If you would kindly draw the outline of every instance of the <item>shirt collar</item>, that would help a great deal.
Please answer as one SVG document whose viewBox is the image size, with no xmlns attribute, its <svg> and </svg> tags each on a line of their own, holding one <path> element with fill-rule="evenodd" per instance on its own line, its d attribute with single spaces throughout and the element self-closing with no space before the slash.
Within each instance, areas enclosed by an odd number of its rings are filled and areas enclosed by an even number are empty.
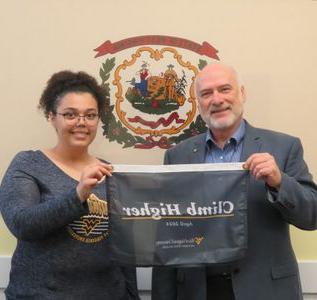
<svg viewBox="0 0 317 300">
<path fill-rule="evenodd" d="M 245 133 L 245 129 L 246 125 L 245 124 L 245 120 L 242 120 L 239 126 L 229 140 L 230 141 L 234 141 L 235 143 L 235 145 L 237 145 L 241 142 L 244 137 Z M 217 145 L 213 137 L 211 130 L 207 130 L 206 139 L 206 143 L 208 146 L 212 144 Z"/>
</svg>

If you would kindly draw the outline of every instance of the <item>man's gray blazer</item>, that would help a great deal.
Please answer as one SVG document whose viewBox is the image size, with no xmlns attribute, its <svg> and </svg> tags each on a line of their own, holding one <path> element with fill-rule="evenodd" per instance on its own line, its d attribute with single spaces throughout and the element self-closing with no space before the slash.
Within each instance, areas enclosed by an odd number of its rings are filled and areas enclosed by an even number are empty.
<svg viewBox="0 0 317 300">
<path fill-rule="evenodd" d="M 248 249 L 246 257 L 232 270 L 232 283 L 236 300 L 295 300 L 302 299 L 302 295 L 298 267 L 291 243 L 289 231 L 289 223 L 306 230 L 315 230 L 317 225 L 317 189 L 303 159 L 303 149 L 299 139 L 288 135 L 267 130 L 254 128 L 247 123 L 241 160 L 245 161 L 252 153 L 267 152 L 273 155 L 282 173 L 282 180 L 280 189 L 274 202 L 268 201 L 268 191 L 263 181 L 258 181 L 250 175 L 248 194 Z M 206 300 L 206 271 L 204 267 L 186 268 L 157 267 L 153 269 L 152 288 L 152 300 Z M 187 140 L 168 150 L 165 155 L 165 164 L 204 163 L 206 134 L 202 134 Z"/>
</svg>

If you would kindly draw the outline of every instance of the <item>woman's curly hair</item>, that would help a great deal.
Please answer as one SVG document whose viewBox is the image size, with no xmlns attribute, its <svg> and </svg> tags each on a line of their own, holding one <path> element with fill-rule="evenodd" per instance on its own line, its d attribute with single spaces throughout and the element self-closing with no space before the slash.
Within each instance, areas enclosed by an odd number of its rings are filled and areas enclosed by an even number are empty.
<svg viewBox="0 0 317 300">
<path fill-rule="evenodd" d="M 61 71 L 54 74 L 51 77 L 48 81 L 39 101 L 38 108 L 43 110 L 45 117 L 48 118 L 50 112 L 51 113 L 55 114 L 61 98 L 66 94 L 70 92 L 87 92 L 91 94 L 95 99 L 97 103 L 99 113 L 102 117 L 105 111 L 105 105 L 108 94 L 106 89 L 97 83 L 96 79 L 90 75 L 82 71 L 78 72 L 74 72 L 66 70 L 65 71 Z"/>
</svg>

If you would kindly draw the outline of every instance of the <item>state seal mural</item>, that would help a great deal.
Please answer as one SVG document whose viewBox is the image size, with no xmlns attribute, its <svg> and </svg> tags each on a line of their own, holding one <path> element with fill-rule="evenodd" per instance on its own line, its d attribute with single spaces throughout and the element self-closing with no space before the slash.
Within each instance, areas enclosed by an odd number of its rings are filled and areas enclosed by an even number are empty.
<svg viewBox="0 0 317 300">
<path fill-rule="evenodd" d="M 216 49 L 207 42 L 200 44 L 177 37 L 151 35 L 134 37 L 112 43 L 108 40 L 95 49 L 97 53 L 95 58 L 100 60 L 100 68 L 99 73 L 102 83 L 109 92 L 109 96 L 106 100 L 106 112 L 102 119 L 104 137 L 110 141 L 120 143 L 123 148 L 132 147 L 140 149 L 150 149 L 155 148 L 168 149 L 184 139 L 201 133 L 206 130 L 206 126 L 198 114 L 194 90 L 194 80 L 196 75 L 206 64 L 219 59 Z"/>
</svg>

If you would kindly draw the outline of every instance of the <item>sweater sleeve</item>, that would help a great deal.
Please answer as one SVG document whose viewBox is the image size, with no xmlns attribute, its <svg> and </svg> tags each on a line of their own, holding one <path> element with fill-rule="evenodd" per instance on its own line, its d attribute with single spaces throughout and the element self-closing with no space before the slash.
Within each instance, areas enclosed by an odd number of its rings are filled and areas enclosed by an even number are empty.
<svg viewBox="0 0 317 300">
<path fill-rule="evenodd" d="M 30 160 L 26 152 L 21 152 L 12 161 L 3 179 L 0 189 L 0 207 L 3 219 L 11 232 L 17 238 L 23 240 L 32 240 L 41 239 L 72 222 L 75 219 L 87 213 L 87 208 L 79 200 L 74 187 L 70 187 L 69 191 L 63 195 L 59 194 L 52 196 L 44 201 L 42 201 L 42 193 L 36 177 L 30 170 L 32 169 L 32 160 Z"/>
</svg>

